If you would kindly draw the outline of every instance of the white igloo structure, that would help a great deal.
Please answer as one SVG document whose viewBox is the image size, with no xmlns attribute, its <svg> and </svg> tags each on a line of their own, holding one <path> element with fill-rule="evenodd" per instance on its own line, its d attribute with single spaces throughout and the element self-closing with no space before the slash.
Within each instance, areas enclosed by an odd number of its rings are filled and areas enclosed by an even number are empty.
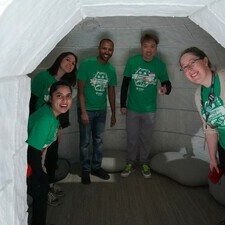
<svg viewBox="0 0 225 225">
<path fill-rule="evenodd" d="M 159 55 L 167 62 L 174 88 L 173 93 L 167 100 L 159 99 L 159 119 L 164 118 L 168 123 L 157 124 L 156 139 L 162 137 L 159 148 L 171 147 L 175 143 L 176 148 L 183 148 L 183 143 L 179 146 L 175 141 L 182 136 L 191 145 L 197 141 L 197 145 L 202 145 L 201 140 L 200 123 L 197 117 L 192 98 L 194 87 L 186 82 L 179 72 L 178 57 L 181 50 L 191 45 L 196 44 L 204 49 L 210 56 L 211 60 L 220 66 L 224 66 L 225 44 L 225 37 L 222 33 L 225 29 L 225 1 L 221 0 L 164 0 L 159 1 L 153 0 L 96 1 L 88 0 L 49 1 L 41 0 L 37 1 L 33 0 L 0 0 L 0 32 L 0 44 L 1 48 L 0 57 L 1 61 L 0 70 L 0 97 L 1 106 L 0 110 L 1 120 L 0 143 L 0 163 L 1 167 L 0 178 L 0 224 L 15 225 L 25 225 L 27 220 L 26 205 L 26 182 L 25 178 L 26 168 L 26 148 L 28 108 L 30 93 L 30 79 L 27 75 L 36 70 L 47 67 L 54 55 L 64 49 L 75 50 L 81 59 L 90 55 L 89 49 L 95 50 L 100 37 L 104 34 L 110 35 L 115 42 L 116 49 L 112 60 L 116 67 L 120 76 L 123 69 L 123 63 L 128 55 L 138 51 L 140 32 L 149 29 L 157 30 L 160 36 Z M 118 117 L 118 127 L 111 132 L 111 139 L 106 139 L 106 144 L 108 148 L 113 141 L 123 132 L 122 119 Z M 119 140 L 120 146 L 123 142 Z M 175 124 L 172 119 L 176 119 Z M 181 119 L 185 117 L 185 121 Z"/>
</svg>

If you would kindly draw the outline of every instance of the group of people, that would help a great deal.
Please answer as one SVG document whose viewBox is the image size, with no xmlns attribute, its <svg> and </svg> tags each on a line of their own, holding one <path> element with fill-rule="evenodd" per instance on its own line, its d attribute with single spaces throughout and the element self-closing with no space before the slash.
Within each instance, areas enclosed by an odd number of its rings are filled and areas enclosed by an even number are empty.
<svg viewBox="0 0 225 225">
<path fill-rule="evenodd" d="M 28 163 L 27 178 L 27 191 L 30 196 L 32 196 L 32 208 L 31 225 L 46 225 L 46 220 L 47 204 L 49 205 L 56 206 L 60 204 L 59 198 L 65 195 L 59 186 L 55 184 L 55 173 L 57 168 L 58 152 L 58 146 L 60 138 L 60 130 L 68 126 L 69 124 L 69 116 L 68 111 L 72 103 L 72 86 L 76 84 L 76 72 L 77 56 L 71 52 L 65 52 L 60 55 L 49 69 L 41 72 L 32 80 L 31 87 L 30 114 L 28 124 L 28 140 L 27 138 L 28 148 L 27 159 Z"/>
<path fill-rule="evenodd" d="M 82 170 L 80 181 L 84 184 L 91 184 L 90 174 L 105 180 L 110 179 L 110 175 L 102 167 L 103 141 L 107 112 L 107 97 L 111 109 L 110 122 L 111 128 L 116 124 L 115 87 L 117 83 L 117 76 L 115 68 L 109 61 L 114 51 L 114 42 L 107 38 L 101 40 L 98 47 L 98 56 L 86 59 L 81 62 L 77 71 L 77 56 L 71 52 L 62 53 L 50 68 L 40 73 L 32 80 L 31 89 L 30 112 L 28 127 L 28 176 L 27 180 L 28 192 L 33 197 L 32 225 L 46 225 L 47 203 L 51 205 L 59 205 L 57 196 L 63 196 L 64 194 L 60 187 L 54 183 L 55 173 L 57 167 L 58 145 L 60 138 L 60 130 L 69 125 L 69 109 L 72 103 L 72 87 L 77 83 L 78 92 L 77 101 L 77 115 L 79 126 L 80 141 L 79 145 L 81 166 Z M 157 108 L 157 95 L 169 95 L 172 88 L 165 63 L 156 56 L 159 40 L 157 35 L 148 33 L 142 36 L 140 41 L 141 47 L 141 53 L 130 57 L 127 62 L 124 70 L 120 96 L 120 110 L 122 115 L 126 115 L 127 149 L 127 162 L 120 176 L 126 178 L 140 166 L 144 178 L 151 178 L 149 158 L 151 143 Z M 210 157 L 210 170 L 217 169 L 220 162 L 225 172 L 225 110 L 223 101 L 225 100 L 225 88 L 224 84 L 225 74 L 212 71 L 210 62 L 205 53 L 196 47 L 192 47 L 185 50 L 180 57 L 180 63 L 181 69 L 190 81 L 200 85 L 196 93 L 196 103 L 203 120 Z M 219 161 L 216 156 L 219 149 Z M 92 154 L 90 154 L 90 146 L 92 146 Z"/>
</svg>

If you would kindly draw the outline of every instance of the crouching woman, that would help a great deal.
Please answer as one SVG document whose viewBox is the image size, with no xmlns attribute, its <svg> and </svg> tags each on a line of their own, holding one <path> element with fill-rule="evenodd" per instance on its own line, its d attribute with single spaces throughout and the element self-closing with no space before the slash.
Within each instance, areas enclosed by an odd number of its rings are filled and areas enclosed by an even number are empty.
<svg viewBox="0 0 225 225">
<path fill-rule="evenodd" d="M 28 167 L 32 172 L 28 176 L 27 182 L 28 186 L 28 193 L 32 196 L 33 200 L 32 205 L 32 215 L 31 217 L 32 225 L 46 225 L 47 203 L 47 197 L 49 189 L 49 182 L 45 167 L 44 168 L 45 157 L 48 147 L 52 142 L 56 140 L 59 126 L 58 116 L 63 113 L 66 113 L 69 109 L 72 103 L 72 90 L 70 86 L 67 82 L 59 81 L 52 84 L 50 88 L 49 97 L 49 102 L 41 107 L 37 111 L 30 115 L 28 123 L 28 137 L 27 141 L 28 145 Z"/>
</svg>

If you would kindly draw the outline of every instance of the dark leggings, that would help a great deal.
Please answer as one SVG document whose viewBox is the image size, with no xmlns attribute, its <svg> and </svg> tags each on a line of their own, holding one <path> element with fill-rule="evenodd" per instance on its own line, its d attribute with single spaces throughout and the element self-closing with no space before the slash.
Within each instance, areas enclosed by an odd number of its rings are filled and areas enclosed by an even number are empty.
<svg viewBox="0 0 225 225">
<path fill-rule="evenodd" d="M 30 224 L 35 225 L 45 225 L 46 223 L 47 203 L 47 199 L 49 188 L 49 182 L 48 175 L 43 171 L 41 163 L 41 159 L 42 151 L 39 150 L 29 145 L 28 148 L 28 152 L 27 157 L 28 163 L 32 169 L 32 173 L 27 179 L 27 188 L 28 194 L 30 194 L 31 195 L 33 200 L 32 205 L 32 215 L 31 217 L 32 223 Z"/>
<path fill-rule="evenodd" d="M 55 181 L 55 173 L 57 168 L 58 154 L 58 139 L 55 141 L 48 147 L 45 160 L 45 165 L 47 172 L 49 180 L 49 183 L 54 183 Z"/>
<path fill-rule="evenodd" d="M 32 204 L 32 216 L 31 221 L 32 221 L 31 225 L 46 225 L 47 205 L 47 199 L 49 187 L 47 174 L 42 177 L 42 179 L 39 175 L 38 177 L 33 173 L 27 180 L 28 189 L 28 193 L 32 196 L 33 201 Z"/>
<path fill-rule="evenodd" d="M 221 145 L 218 143 L 218 151 L 220 164 L 223 169 L 224 174 L 225 172 L 225 149 L 223 149 Z"/>
</svg>

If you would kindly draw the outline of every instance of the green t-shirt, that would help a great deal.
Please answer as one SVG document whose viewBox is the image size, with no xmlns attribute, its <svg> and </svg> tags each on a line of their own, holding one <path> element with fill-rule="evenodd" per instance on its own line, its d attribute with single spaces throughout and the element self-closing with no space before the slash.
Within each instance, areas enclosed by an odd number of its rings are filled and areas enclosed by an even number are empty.
<svg viewBox="0 0 225 225">
<path fill-rule="evenodd" d="M 106 109 L 107 103 L 107 90 L 108 86 L 115 86 L 117 83 L 117 78 L 115 69 L 113 65 L 109 63 L 103 64 L 99 63 L 96 57 L 95 58 L 91 58 L 87 59 L 82 62 L 81 63 L 78 70 L 77 80 L 81 80 L 85 82 L 85 88 L 84 92 L 85 98 L 85 102 L 86 110 L 102 110 Z M 79 106 L 79 100 L 78 102 L 78 108 Z"/>
<path fill-rule="evenodd" d="M 44 106 L 40 108 L 32 114 L 30 115 L 28 123 L 28 137 L 27 141 L 28 145 L 29 145 L 39 150 L 41 150 L 46 147 L 50 145 L 52 142 L 56 140 L 56 137 L 59 125 L 59 121 L 58 120 L 53 113 L 52 108 L 47 104 L 44 105 Z"/>
<path fill-rule="evenodd" d="M 33 80 L 32 79 L 31 86 L 31 93 L 38 97 L 38 99 L 36 105 L 36 109 L 40 108 L 41 106 L 47 102 L 48 102 L 49 94 L 49 89 L 52 84 L 57 81 L 54 76 L 53 76 L 46 70 L 47 71 L 43 71 L 37 74 Z"/>
<path fill-rule="evenodd" d="M 158 81 L 163 82 L 169 80 L 169 79 L 165 63 L 155 57 L 150 61 L 148 62 L 144 60 L 142 55 L 137 55 L 129 58 L 124 71 L 124 76 L 132 78 L 131 79 L 128 92 L 128 99 L 127 106 L 128 110 L 140 113 L 156 112 L 156 104 L 158 89 L 157 85 Z"/>
<path fill-rule="evenodd" d="M 215 97 L 211 104 L 211 106 L 208 97 L 211 92 L 211 87 L 207 88 L 202 86 L 201 95 L 202 101 L 201 114 L 203 118 L 207 121 L 207 123 L 209 126 L 217 128 L 219 136 L 219 142 L 221 146 L 225 149 L 225 106 L 223 101 L 220 97 L 220 81 L 218 75 L 215 75 L 214 86 L 214 93 Z M 206 119 L 206 115 L 208 115 L 208 118 Z"/>
</svg>

